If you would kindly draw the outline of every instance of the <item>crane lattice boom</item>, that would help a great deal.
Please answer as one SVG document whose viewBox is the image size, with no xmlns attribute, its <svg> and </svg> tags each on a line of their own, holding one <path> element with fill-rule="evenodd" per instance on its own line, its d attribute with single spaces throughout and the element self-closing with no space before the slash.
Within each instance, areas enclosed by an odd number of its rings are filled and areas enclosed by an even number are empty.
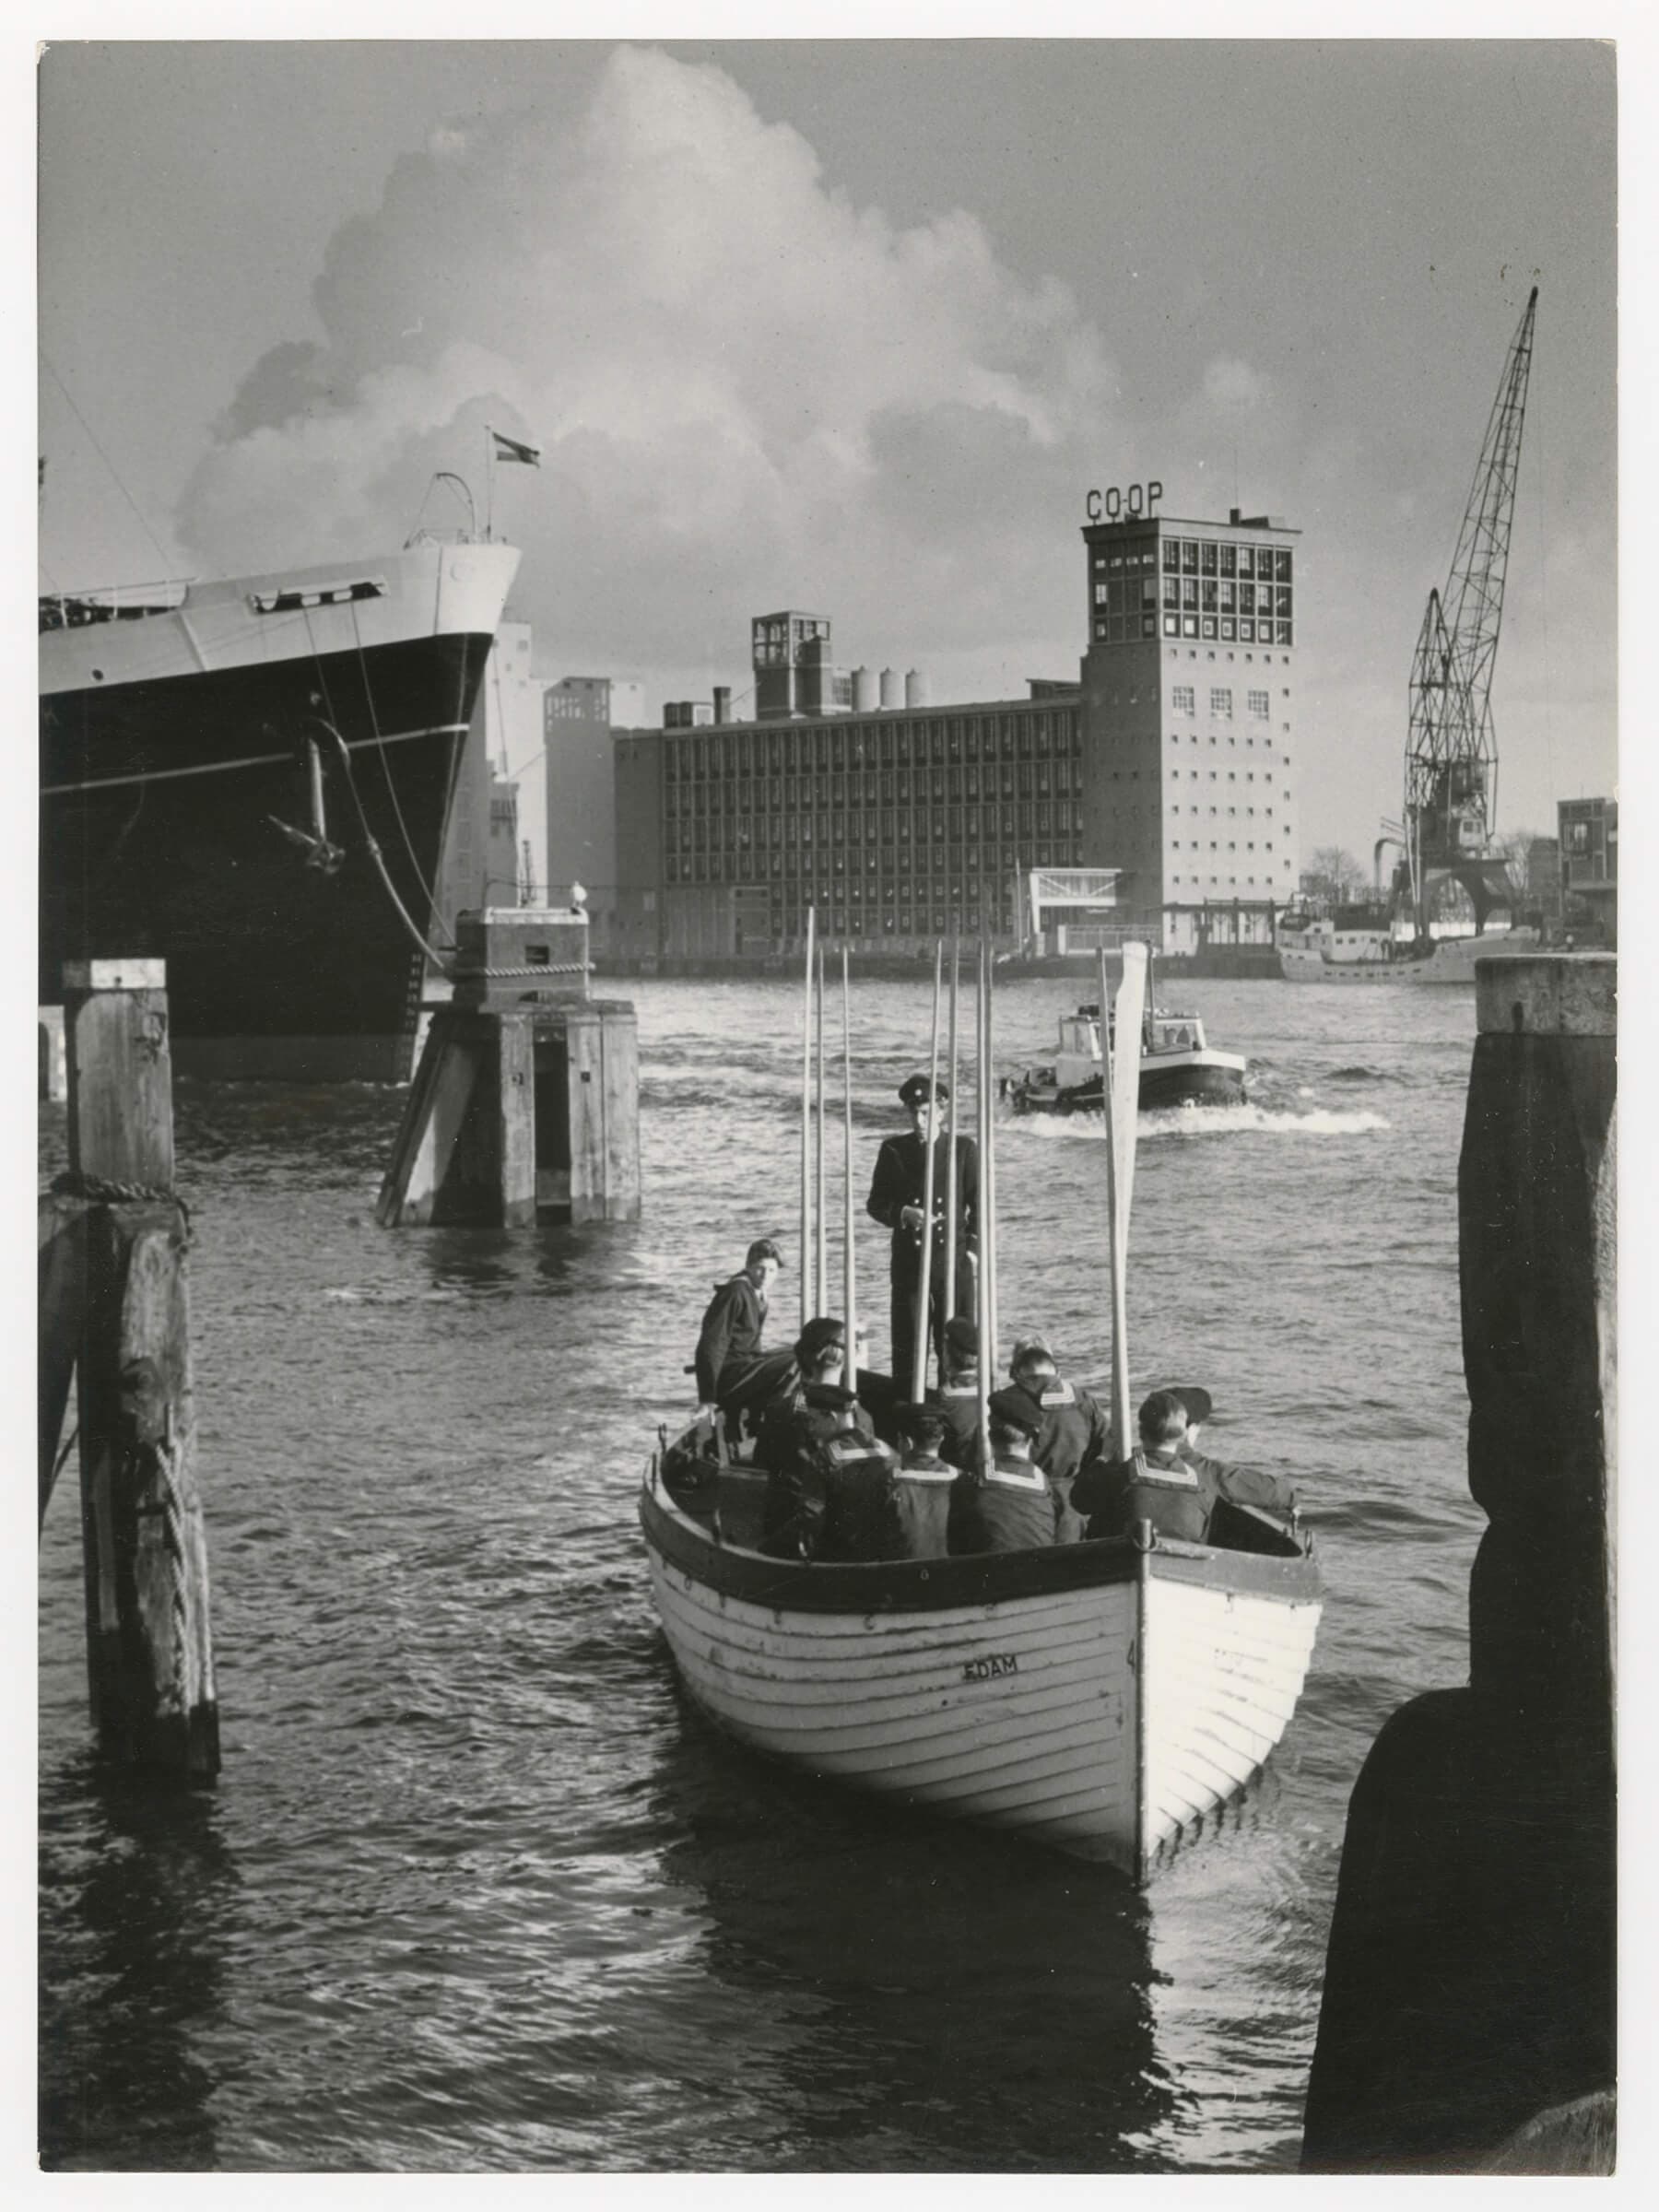
<svg viewBox="0 0 1659 2212">
<path fill-rule="evenodd" d="M 1534 288 L 1512 341 L 1488 421 L 1444 593 L 1431 591 L 1413 661 L 1405 792 L 1406 821 L 1416 897 L 1420 906 L 1426 874 L 1479 858 L 1488 853 L 1495 812 L 1498 753 L 1489 697 L 1501 620 L 1537 296 Z"/>
</svg>

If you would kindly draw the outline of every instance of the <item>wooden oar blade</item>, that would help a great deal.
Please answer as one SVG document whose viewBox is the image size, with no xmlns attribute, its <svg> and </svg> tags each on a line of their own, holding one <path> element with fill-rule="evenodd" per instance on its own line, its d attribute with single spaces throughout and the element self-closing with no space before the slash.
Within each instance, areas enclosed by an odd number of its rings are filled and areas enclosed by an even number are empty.
<svg viewBox="0 0 1659 2212">
<path fill-rule="evenodd" d="M 1146 1001 L 1147 947 L 1135 941 L 1123 946 L 1123 970 L 1114 1005 L 1113 1026 L 1115 1047 L 1113 1057 L 1112 1110 L 1116 1182 L 1116 1227 L 1120 1261 L 1126 1261 L 1136 1145 L 1142 1018 Z"/>
</svg>

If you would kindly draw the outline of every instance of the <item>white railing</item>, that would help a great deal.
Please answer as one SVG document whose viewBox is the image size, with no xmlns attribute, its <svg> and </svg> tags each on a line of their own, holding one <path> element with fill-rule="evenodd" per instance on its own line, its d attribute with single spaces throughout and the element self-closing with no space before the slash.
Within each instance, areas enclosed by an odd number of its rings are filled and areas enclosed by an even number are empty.
<svg viewBox="0 0 1659 2212">
<path fill-rule="evenodd" d="M 42 594 L 39 598 L 40 628 L 43 630 L 67 628 L 161 611 L 173 611 L 185 604 L 194 578 L 171 578 L 153 582 L 96 587 Z"/>
</svg>

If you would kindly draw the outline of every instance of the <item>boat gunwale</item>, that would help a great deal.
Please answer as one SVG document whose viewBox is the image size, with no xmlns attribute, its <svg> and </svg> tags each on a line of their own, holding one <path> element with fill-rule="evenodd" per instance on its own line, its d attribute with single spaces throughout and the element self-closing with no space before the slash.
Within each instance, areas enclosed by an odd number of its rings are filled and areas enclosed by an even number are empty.
<svg viewBox="0 0 1659 2212">
<path fill-rule="evenodd" d="M 778 1613 L 920 1617 L 1132 1582 L 1144 1557 L 1149 1577 L 1293 1604 L 1319 1604 L 1324 1589 L 1312 1547 L 1290 1558 L 1159 1540 L 1145 1554 L 1128 1538 L 1096 1539 L 1019 1551 L 880 1562 L 836 1562 L 779 1559 L 714 1539 L 647 1472 L 641 1492 L 640 1515 L 646 1544 L 665 1567 L 692 1578 L 708 1591 Z"/>
</svg>

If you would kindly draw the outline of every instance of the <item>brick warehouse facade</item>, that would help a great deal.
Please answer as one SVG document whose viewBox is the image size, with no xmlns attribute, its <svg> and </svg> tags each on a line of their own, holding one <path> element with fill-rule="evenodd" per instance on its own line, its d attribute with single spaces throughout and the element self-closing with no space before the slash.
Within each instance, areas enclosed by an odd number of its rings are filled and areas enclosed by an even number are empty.
<svg viewBox="0 0 1659 2212">
<path fill-rule="evenodd" d="M 794 949 L 812 904 L 827 940 L 867 951 L 923 951 L 951 927 L 1021 936 L 1022 881 L 1030 869 L 1117 869 L 1116 918 L 1171 951 L 1270 937 L 1272 909 L 1289 900 L 1297 882 L 1291 708 L 1297 616 L 1292 531 L 1278 522 L 1234 515 L 1225 524 L 1145 517 L 1085 528 L 1088 642 L 1078 684 L 1034 681 L 1026 700 L 926 706 L 868 704 L 873 685 L 828 670 L 829 624 L 811 618 L 812 675 L 798 689 L 757 668 L 759 696 L 774 710 L 753 722 L 712 722 L 685 707 L 669 710 L 664 729 L 618 731 L 614 740 L 619 951 L 711 959 Z"/>
</svg>

